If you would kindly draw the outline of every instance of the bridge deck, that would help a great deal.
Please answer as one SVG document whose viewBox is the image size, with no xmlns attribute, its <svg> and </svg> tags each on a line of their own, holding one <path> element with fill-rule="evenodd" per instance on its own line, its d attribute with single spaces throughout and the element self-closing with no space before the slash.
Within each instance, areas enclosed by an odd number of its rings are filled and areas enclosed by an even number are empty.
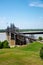
<svg viewBox="0 0 43 65">
<path fill-rule="evenodd" d="M 36 32 L 20 32 L 20 34 L 43 34 L 43 30 L 42 32 L 40 31 Z"/>
</svg>

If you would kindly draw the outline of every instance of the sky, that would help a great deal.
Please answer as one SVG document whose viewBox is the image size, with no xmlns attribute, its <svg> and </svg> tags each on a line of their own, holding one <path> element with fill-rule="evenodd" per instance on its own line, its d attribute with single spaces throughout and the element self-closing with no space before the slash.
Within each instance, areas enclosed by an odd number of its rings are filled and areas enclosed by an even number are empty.
<svg viewBox="0 0 43 65">
<path fill-rule="evenodd" d="M 8 25 L 9 27 L 11 23 L 15 25 L 17 27 L 21 29 L 43 29 L 43 0 L 0 0 L 0 29 L 6 29 Z"/>
</svg>

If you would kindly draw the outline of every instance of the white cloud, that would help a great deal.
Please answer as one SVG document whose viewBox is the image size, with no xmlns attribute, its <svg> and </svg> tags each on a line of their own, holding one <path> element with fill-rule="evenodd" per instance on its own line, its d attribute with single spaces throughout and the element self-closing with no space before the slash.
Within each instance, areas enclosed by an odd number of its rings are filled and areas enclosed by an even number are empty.
<svg viewBox="0 0 43 65">
<path fill-rule="evenodd" d="M 39 2 L 41 3 L 37 2 L 33 2 L 29 4 L 29 6 L 34 7 L 42 7 L 43 9 L 43 3 Z"/>
</svg>

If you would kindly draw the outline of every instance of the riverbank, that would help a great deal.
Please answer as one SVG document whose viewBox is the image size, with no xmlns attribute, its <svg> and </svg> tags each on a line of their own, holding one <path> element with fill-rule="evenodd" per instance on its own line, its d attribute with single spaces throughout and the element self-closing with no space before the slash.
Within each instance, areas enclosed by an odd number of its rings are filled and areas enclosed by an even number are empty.
<svg viewBox="0 0 43 65">
<path fill-rule="evenodd" d="M 22 46 L 18 47 L 11 48 L 7 49 L 0 49 L 0 65 L 43 65 L 43 60 L 41 60 L 39 52 L 40 52 L 40 49 L 43 45 L 43 44 L 38 43 L 40 42 L 35 42 L 30 44 L 29 44 L 23 47 Z"/>
</svg>

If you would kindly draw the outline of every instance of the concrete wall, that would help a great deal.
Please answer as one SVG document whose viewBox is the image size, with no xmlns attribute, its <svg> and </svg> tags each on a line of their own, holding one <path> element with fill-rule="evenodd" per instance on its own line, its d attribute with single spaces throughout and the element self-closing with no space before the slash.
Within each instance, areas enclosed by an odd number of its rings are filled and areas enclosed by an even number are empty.
<svg viewBox="0 0 43 65">
<path fill-rule="evenodd" d="M 11 32 L 8 36 L 7 34 L 7 41 L 9 42 L 9 46 L 12 47 L 16 46 L 15 45 L 15 40 L 12 40 L 11 37 Z"/>
</svg>

